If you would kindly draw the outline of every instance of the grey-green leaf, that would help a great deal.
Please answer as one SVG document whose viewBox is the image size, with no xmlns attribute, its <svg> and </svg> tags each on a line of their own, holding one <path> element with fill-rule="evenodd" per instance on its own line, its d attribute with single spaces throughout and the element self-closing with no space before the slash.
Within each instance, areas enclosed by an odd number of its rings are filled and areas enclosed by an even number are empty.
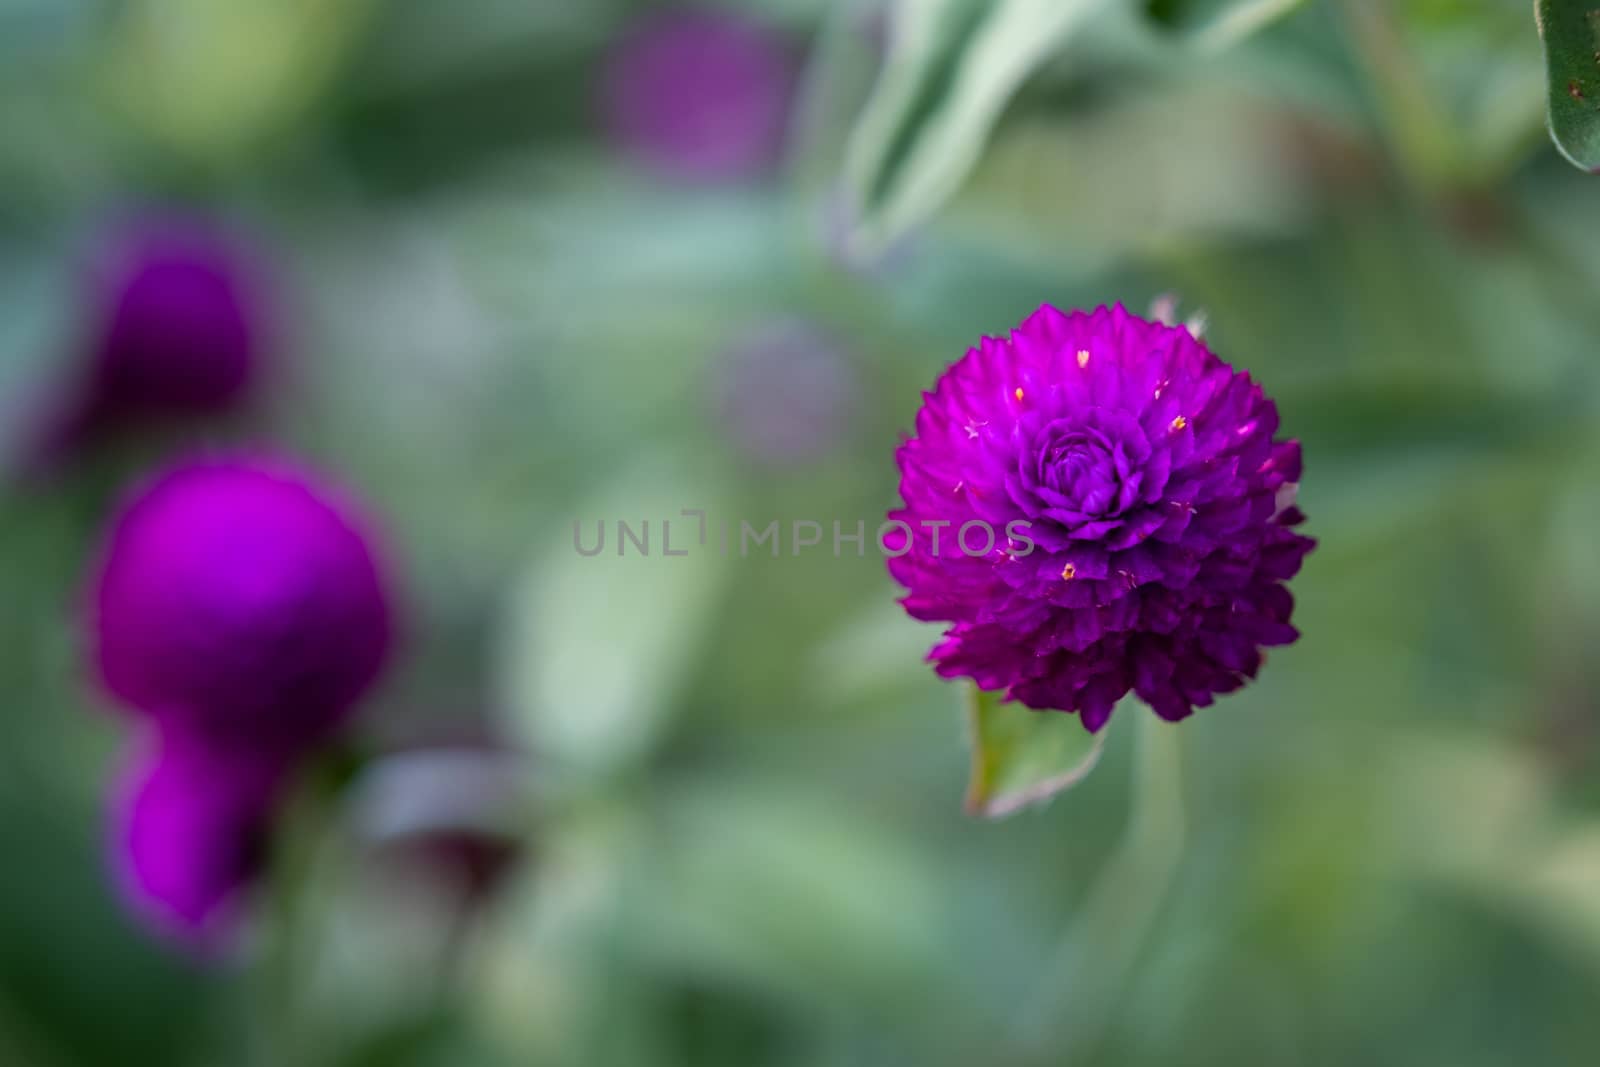
<svg viewBox="0 0 1600 1067">
<path fill-rule="evenodd" d="M 1537 0 L 1536 15 L 1546 57 L 1549 127 L 1557 148 L 1572 164 L 1591 172 L 1600 171 L 1600 8 L 1591 0 Z"/>
<path fill-rule="evenodd" d="M 657 455 L 638 462 L 579 506 L 571 528 L 564 525 L 509 592 L 509 616 L 498 665 L 499 701 L 509 714 L 511 734 L 555 768 L 582 774 L 607 774 L 646 756 L 681 703 L 681 689 L 709 634 L 726 569 L 714 546 L 700 544 L 698 520 L 681 512 L 686 501 L 703 504 L 714 513 L 715 488 L 677 456 Z M 644 542 L 624 541 L 620 522 Z"/>
<path fill-rule="evenodd" d="M 994 124 L 1023 80 L 1094 14 L 1108 6 L 1109 0 L 901 0 L 894 6 L 891 38 L 884 70 L 852 132 L 845 159 L 845 181 L 852 217 L 847 241 L 851 255 L 871 258 L 932 214 L 952 195 L 976 162 Z"/>
<path fill-rule="evenodd" d="M 1034 711 L 1020 704 L 1002 703 L 1000 693 L 969 689 L 968 722 L 972 761 L 966 804 L 967 814 L 992 818 L 1004 817 L 1049 799 L 1081 782 L 1096 767 L 1104 745 L 1105 730 L 1092 734 L 1085 729 L 1077 716 L 1060 712 Z"/>
<path fill-rule="evenodd" d="M 1180 35 L 1202 50 L 1220 50 L 1246 37 L 1301 5 L 1305 0 L 1145 0 L 1145 9 L 1149 18 L 1158 25 Z"/>
</svg>

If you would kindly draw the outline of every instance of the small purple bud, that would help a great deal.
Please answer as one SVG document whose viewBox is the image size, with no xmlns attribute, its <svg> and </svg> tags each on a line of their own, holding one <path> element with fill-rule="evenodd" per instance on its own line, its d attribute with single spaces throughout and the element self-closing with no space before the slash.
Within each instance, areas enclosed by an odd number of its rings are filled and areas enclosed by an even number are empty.
<svg viewBox="0 0 1600 1067">
<path fill-rule="evenodd" d="M 283 778 L 281 761 L 222 757 L 173 735 L 144 738 L 115 792 L 111 852 L 120 889 L 134 912 L 152 929 L 206 955 L 224 948 L 240 916 L 242 896 L 262 868 L 269 817 Z"/>
<path fill-rule="evenodd" d="M 796 59 L 785 41 L 772 29 L 755 20 L 726 10 L 683 8 L 648 16 L 622 37 L 609 60 L 602 89 L 602 111 L 613 140 L 651 170 L 671 179 L 713 181 L 747 177 L 773 166 L 780 154 L 797 79 Z"/>
<path fill-rule="evenodd" d="M 301 468 L 260 455 L 235 455 L 181 463 L 160 474 L 137 495 L 116 520 L 92 584 L 87 632 L 101 678 L 110 692 L 169 731 L 205 741 L 215 749 L 258 752 L 304 750 L 340 724 L 376 677 L 391 645 L 390 597 L 364 525 L 344 497 Z"/>
<path fill-rule="evenodd" d="M 720 417 L 731 440 L 746 457 L 765 467 L 798 466 L 827 454 L 851 430 L 861 407 L 857 377 L 839 342 L 817 326 L 802 320 L 779 320 L 763 324 L 735 341 L 716 365 L 719 378 L 716 394 Z"/>
<path fill-rule="evenodd" d="M 268 299 L 263 268 L 241 239 L 200 218 L 158 214 L 119 225 L 104 236 L 90 257 L 84 276 L 81 317 L 88 325 L 78 375 L 51 410 L 26 462 L 35 471 L 44 470 L 108 430 L 132 423 L 224 414 L 240 405 L 257 379 L 268 342 Z"/>
<path fill-rule="evenodd" d="M 115 412 L 169 414 L 210 413 L 226 409 L 239 399 L 250 383 L 263 338 L 263 324 L 255 268 L 235 239 L 199 219 L 149 219 L 118 234 L 102 251 L 92 270 L 92 285 L 104 318 L 94 365 L 96 400 Z"/>
</svg>

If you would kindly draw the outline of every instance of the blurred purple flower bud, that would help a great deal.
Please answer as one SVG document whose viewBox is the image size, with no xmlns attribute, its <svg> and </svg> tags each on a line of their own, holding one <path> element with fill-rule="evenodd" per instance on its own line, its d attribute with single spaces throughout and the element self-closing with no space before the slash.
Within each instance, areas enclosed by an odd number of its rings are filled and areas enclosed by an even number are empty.
<svg viewBox="0 0 1600 1067">
<path fill-rule="evenodd" d="M 201 220 L 171 217 L 145 219 L 112 236 L 92 266 L 91 293 L 103 318 L 93 365 L 94 400 L 108 412 L 170 414 L 210 413 L 226 409 L 239 399 L 250 384 L 263 341 L 263 300 L 254 264 L 234 238 Z"/>
<path fill-rule="evenodd" d="M 59 402 L 49 405 L 26 462 L 33 471 L 45 470 L 101 433 L 132 422 L 227 413 L 243 401 L 258 377 L 269 333 L 266 275 L 256 257 L 238 238 L 199 218 L 155 215 L 122 224 L 106 235 L 90 258 L 83 288 L 83 317 L 89 326 L 80 371 Z"/>
<path fill-rule="evenodd" d="M 368 535 L 344 498 L 309 473 L 274 458 L 238 455 L 180 463 L 159 475 L 135 497 L 114 523 L 91 590 L 88 631 L 101 678 L 110 692 L 163 727 L 225 750 L 286 752 L 313 745 L 340 723 L 377 675 L 391 647 L 390 599 Z"/>
<path fill-rule="evenodd" d="M 613 140 L 654 172 L 677 179 L 712 181 L 750 176 L 774 165 L 780 153 L 797 80 L 797 60 L 785 41 L 772 29 L 752 19 L 726 10 L 683 8 L 659 13 L 642 20 L 618 42 L 609 60 L 602 89 L 603 113 Z"/>
<path fill-rule="evenodd" d="M 860 409 L 858 379 L 840 343 L 817 326 L 801 320 L 779 320 L 763 324 L 734 341 L 717 364 L 719 415 L 731 440 L 744 455 L 759 464 L 774 467 L 794 466 L 822 457 L 850 432 Z"/>
<path fill-rule="evenodd" d="M 282 761 L 224 757 L 170 734 L 141 746 L 125 772 L 114 797 L 112 856 L 120 889 L 135 913 L 156 931 L 206 953 L 223 948 L 238 919 L 242 894 L 259 872 L 264 858 L 268 820 L 283 776 Z"/>
</svg>

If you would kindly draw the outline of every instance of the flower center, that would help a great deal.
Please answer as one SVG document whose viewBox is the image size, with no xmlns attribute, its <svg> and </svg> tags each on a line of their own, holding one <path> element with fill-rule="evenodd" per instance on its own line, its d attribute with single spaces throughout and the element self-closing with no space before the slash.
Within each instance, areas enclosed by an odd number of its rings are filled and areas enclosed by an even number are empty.
<svg viewBox="0 0 1600 1067">
<path fill-rule="evenodd" d="M 1125 457 L 1103 433 L 1094 429 L 1053 427 L 1044 436 L 1035 455 L 1035 483 L 1056 505 L 1086 518 L 1104 518 L 1120 510 L 1118 497 L 1130 473 Z"/>
</svg>

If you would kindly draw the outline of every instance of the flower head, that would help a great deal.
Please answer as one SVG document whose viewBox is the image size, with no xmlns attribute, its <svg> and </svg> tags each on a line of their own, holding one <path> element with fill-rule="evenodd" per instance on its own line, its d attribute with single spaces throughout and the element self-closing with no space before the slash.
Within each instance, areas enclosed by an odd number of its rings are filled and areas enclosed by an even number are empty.
<svg viewBox="0 0 1600 1067">
<path fill-rule="evenodd" d="M 121 890 L 135 911 L 157 930 L 198 947 L 211 948 L 226 935 L 238 913 L 240 898 L 261 868 L 269 814 L 284 771 L 280 761 L 224 756 L 170 734 L 135 755 L 117 792 L 112 848 Z"/>
<path fill-rule="evenodd" d="M 256 455 L 185 462 L 158 476 L 116 520 L 92 592 L 89 632 L 103 682 L 122 701 L 171 731 L 203 739 L 212 747 L 284 750 L 305 748 L 340 723 L 375 677 L 387 654 L 391 636 L 390 601 L 367 535 L 344 499 L 309 474 L 280 461 Z"/>
<path fill-rule="evenodd" d="M 902 603 L 913 617 L 952 623 L 930 656 L 943 677 L 963 676 L 1033 708 L 1076 711 L 1091 732 L 1102 728 L 1117 700 L 1132 690 L 1165 719 L 1179 720 L 1257 674 L 1264 647 L 1296 640 L 1286 586 L 1315 542 L 1292 531 L 1303 517 L 1293 503 L 1302 463 L 1299 443 L 1275 439 L 1277 407 L 1246 374 L 1233 371 L 1185 329 L 1143 320 L 1120 307 L 1065 314 L 1047 304 L 1004 339 L 986 338 L 945 372 L 917 415 L 916 432 L 897 452 L 904 506 L 889 513 L 900 535 L 889 570 L 909 591 Z"/>
<path fill-rule="evenodd" d="M 673 178 L 711 180 L 744 177 L 762 170 L 775 160 L 780 150 L 796 78 L 795 61 L 784 41 L 759 22 L 726 10 L 686 8 L 666 11 L 644 19 L 619 42 L 606 71 L 601 107 L 614 140 L 652 169 Z"/>
<path fill-rule="evenodd" d="M 43 475 L 105 432 L 135 423 L 224 414 L 243 404 L 258 380 L 270 338 L 269 305 L 265 273 L 252 248 L 208 219 L 157 213 L 119 224 L 102 235 L 85 265 L 78 319 L 86 324 L 70 379 L 48 384 L 49 393 L 37 401 L 38 415 L 20 427 L 20 470 L 27 476 Z"/>
<path fill-rule="evenodd" d="M 214 411 L 233 402 L 248 385 L 261 341 L 258 300 L 241 249 L 214 228 L 190 219 L 149 219 L 108 242 L 92 278 L 104 316 L 94 368 L 101 402 L 120 407 L 164 411 Z"/>
<path fill-rule="evenodd" d="M 263 341 L 262 309 L 253 264 L 247 261 L 243 249 L 214 226 L 194 218 L 147 218 L 112 235 L 91 267 L 89 295 L 99 314 L 99 333 L 95 340 L 90 401 L 105 415 L 213 413 L 233 405 L 250 385 Z"/>
</svg>

